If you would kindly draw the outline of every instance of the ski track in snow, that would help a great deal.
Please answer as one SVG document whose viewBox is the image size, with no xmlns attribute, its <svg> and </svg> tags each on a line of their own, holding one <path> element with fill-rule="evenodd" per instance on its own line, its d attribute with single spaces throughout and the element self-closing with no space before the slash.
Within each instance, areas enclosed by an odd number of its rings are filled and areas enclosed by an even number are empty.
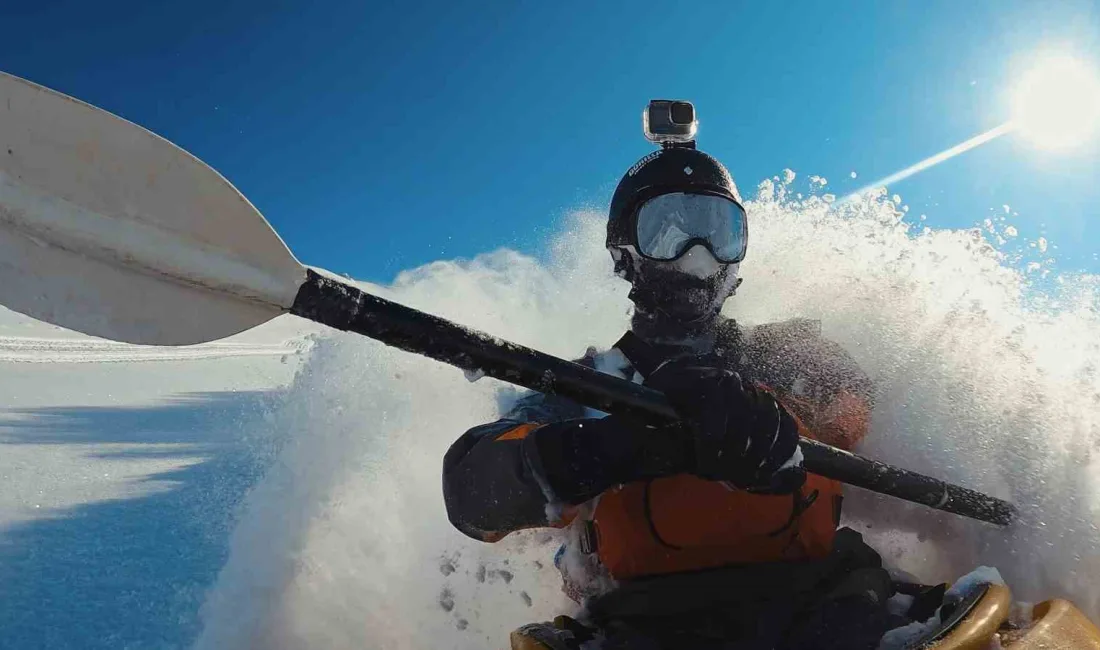
<svg viewBox="0 0 1100 650">
<path fill-rule="evenodd" d="M 122 363 L 213 359 L 256 356 L 288 356 L 301 354 L 308 346 L 304 340 L 293 340 L 268 344 L 226 343 L 209 343 L 191 346 L 172 347 L 132 345 L 97 339 L 64 339 L 0 336 L 0 362 L 25 363 Z"/>
</svg>

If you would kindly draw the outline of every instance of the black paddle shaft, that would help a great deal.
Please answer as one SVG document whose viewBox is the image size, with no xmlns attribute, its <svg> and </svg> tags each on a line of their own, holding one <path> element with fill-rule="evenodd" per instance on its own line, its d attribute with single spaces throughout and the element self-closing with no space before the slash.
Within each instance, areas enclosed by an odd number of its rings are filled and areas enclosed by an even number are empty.
<svg viewBox="0 0 1100 650">
<path fill-rule="evenodd" d="M 306 282 L 300 287 L 290 313 L 341 330 L 355 332 L 397 348 L 543 393 L 561 395 L 599 411 L 638 415 L 652 421 L 674 421 L 679 416 L 660 392 L 456 324 L 447 320 L 374 296 L 350 285 L 308 270 Z M 844 483 L 963 516 L 1000 525 L 1011 524 L 1017 513 L 1015 505 L 982 493 L 846 452 L 807 438 L 801 438 L 806 470 Z"/>
</svg>

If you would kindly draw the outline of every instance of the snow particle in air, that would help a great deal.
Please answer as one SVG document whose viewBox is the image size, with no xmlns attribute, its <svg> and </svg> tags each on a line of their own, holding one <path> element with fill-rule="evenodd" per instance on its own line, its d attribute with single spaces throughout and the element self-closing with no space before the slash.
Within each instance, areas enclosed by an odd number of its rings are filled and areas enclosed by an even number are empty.
<svg viewBox="0 0 1100 650">
<path fill-rule="evenodd" d="M 526 591 L 521 591 L 519 595 L 520 599 L 524 602 L 526 606 L 531 607 L 533 603 L 532 599 Z"/>
<path fill-rule="evenodd" d="M 456 622 L 456 628 L 461 631 L 466 630 L 468 626 L 468 620 L 459 618 Z"/>
</svg>

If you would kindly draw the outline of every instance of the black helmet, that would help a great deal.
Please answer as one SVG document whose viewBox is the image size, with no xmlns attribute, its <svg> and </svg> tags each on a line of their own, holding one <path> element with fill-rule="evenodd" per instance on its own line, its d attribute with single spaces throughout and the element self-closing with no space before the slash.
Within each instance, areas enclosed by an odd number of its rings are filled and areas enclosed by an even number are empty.
<svg viewBox="0 0 1100 650">
<path fill-rule="evenodd" d="M 620 181 L 610 203 L 606 245 L 610 248 L 634 244 L 635 212 L 642 203 L 657 196 L 677 192 L 686 192 L 715 194 L 732 200 L 741 205 L 741 197 L 727 169 L 716 159 L 692 146 L 667 146 L 642 158 L 630 168 Z"/>
</svg>

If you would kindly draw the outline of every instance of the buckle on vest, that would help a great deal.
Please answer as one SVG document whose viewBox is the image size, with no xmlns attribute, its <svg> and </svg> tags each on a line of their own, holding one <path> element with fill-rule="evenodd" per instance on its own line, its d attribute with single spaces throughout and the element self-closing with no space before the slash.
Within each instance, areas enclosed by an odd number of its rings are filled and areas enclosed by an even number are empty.
<svg viewBox="0 0 1100 650">
<path fill-rule="evenodd" d="M 587 555 L 595 554 L 598 550 L 598 537 L 596 527 L 593 521 L 589 520 L 583 520 L 583 527 L 580 532 L 579 541 L 581 552 Z"/>
<path fill-rule="evenodd" d="M 801 516 L 805 512 L 815 503 L 819 495 L 819 491 L 815 489 L 807 497 L 802 498 L 801 490 L 792 494 L 793 502 L 791 514 L 787 522 L 780 528 L 768 534 L 769 537 L 774 537 L 779 535 L 791 528 Z"/>
</svg>

